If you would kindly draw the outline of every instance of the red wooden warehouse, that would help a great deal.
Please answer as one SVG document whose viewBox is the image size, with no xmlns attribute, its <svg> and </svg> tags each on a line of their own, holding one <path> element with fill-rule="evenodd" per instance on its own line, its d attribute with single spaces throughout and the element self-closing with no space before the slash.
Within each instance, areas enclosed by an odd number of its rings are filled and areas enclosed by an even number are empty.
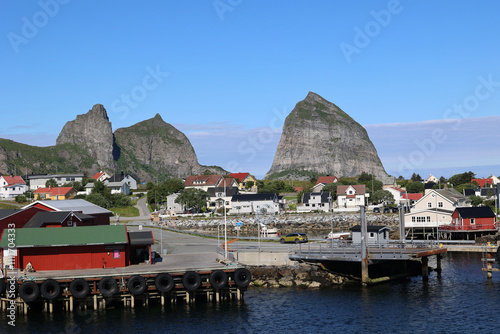
<svg viewBox="0 0 500 334">
<path fill-rule="evenodd" d="M 490 207 L 460 207 L 455 209 L 452 215 L 452 224 L 441 226 L 439 227 L 440 231 L 446 233 L 449 239 L 475 239 L 476 237 L 495 233 L 497 230 L 497 225 L 495 215 Z"/>
</svg>

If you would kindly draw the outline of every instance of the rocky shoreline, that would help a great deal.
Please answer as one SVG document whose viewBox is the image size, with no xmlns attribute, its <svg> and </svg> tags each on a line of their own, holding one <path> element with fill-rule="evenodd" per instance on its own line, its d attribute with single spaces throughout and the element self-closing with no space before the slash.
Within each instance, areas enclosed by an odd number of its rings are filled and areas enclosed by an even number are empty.
<svg viewBox="0 0 500 334">
<path fill-rule="evenodd" d="M 331 222 L 333 221 L 334 232 L 349 231 L 352 226 L 360 224 L 360 217 L 359 213 L 335 213 L 332 218 L 329 214 L 313 213 L 305 214 L 286 214 L 274 217 L 270 223 L 265 225 L 270 229 L 276 228 L 283 234 L 298 232 L 306 233 L 311 232 L 319 235 L 323 234 L 326 236 L 331 229 Z M 200 218 L 189 218 L 184 217 L 167 223 L 168 226 L 179 230 L 188 230 L 192 232 L 211 234 L 217 234 L 219 227 L 225 223 L 223 217 Z M 227 231 L 228 235 L 236 236 L 237 232 L 234 227 L 237 222 L 242 222 L 239 232 L 239 236 L 248 236 L 257 235 L 258 225 L 257 219 L 252 215 L 244 215 L 240 216 L 230 216 L 226 219 L 228 228 Z M 391 233 L 398 237 L 399 225 L 398 214 L 381 214 L 367 213 L 366 218 L 368 225 L 381 225 L 391 227 Z"/>
<path fill-rule="evenodd" d="M 344 284 L 351 281 L 350 279 L 329 272 L 320 265 L 303 264 L 303 263 L 293 267 L 283 266 L 249 266 L 245 267 L 252 273 L 252 281 L 251 286 L 255 287 L 278 288 L 289 287 L 312 288 L 324 288 Z"/>
</svg>

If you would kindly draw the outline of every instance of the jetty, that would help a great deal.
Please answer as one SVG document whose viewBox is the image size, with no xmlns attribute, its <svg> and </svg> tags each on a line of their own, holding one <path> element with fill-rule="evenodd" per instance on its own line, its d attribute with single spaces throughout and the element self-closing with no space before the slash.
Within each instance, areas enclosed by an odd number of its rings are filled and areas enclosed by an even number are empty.
<svg viewBox="0 0 500 334">
<path fill-rule="evenodd" d="M 243 267 L 216 261 L 217 253 L 170 255 L 165 257 L 163 262 L 155 264 L 143 264 L 117 268 L 43 271 L 30 273 L 23 273 L 18 270 L 7 270 L 0 286 L 1 304 L 3 312 L 14 312 L 27 313 L 31 310 L 40 310 L 51 313 L 56 309 L 62 309 L 69 312 L 83 308 L 98 311 L 111 305 L 127 307 L 146 306 L 155 302 L 161 304 L 182 302 L 191 303 L 198 299 L 214 302 L 242 299 L 251 279 L 251 273 Z"/>
</svg>

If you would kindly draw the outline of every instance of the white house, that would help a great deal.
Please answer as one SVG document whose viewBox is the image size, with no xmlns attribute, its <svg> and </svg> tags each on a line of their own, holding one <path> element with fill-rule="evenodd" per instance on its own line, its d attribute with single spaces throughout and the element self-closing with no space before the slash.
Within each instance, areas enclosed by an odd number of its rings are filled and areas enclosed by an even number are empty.
<svg viewBox="0 0 500 334">
<path fill-rule="evenodd" d="M 259 210 L 263 208 L 268 208 L 274 212 L 272 213 L 278 213 L 284 204 L 282 197 L 275 194 L 242 194 L 234 195 L 231 200 L 231 208 L 228 213 L 231 214 L 255 214 Z"/>
<path fill-rule="evenodd" d="M 21 176 L 0 176 L 0 198 L 13 198 L 19 195 L 23 195 L 27 190 L 28 192 L 28 187 L 24 181 Z"/>
<path fill-rule="evenodd" d="M 438 226 L 451 224 L 453 213 L 457 207 L 471 207 L 469 199 L 454 189 L 436 189 L 428 191 L 419 201 L 417 201 L 409 214 L 405 214 L 405 226 L 409 231 L 412 236 L 425 235 L 432 234 L 434 237 Z"/>
<path fill-rule="evenodd" d="M 56 181 L 58 188 L 68 183 L 73 182 L 78 182 L 82 183 L 83 178 L 84 174 L 52 174 L 54 175 L 48 174 L 32 174 L 27 176 L 27 180 L 28 178 L 30 184 L 29 189 L 31 190 L 35 190 L 39 188 L 46 188 L 46 182 L 52 179 Z"/>
<path fill-rule="evenodd" d="M 389 234 L 390 228 L 383 226 L 367 225 L 367 244 L 387 244 L 389 240 Z M 361 225 L 356 225 L 351 228 L 352 234 L 352 244 L 361 244 Z"/>
<path fill-rule="evenodd" d="M 312 192 L 321 192 L 322 190 L 327 184 L 339 182 L 336 176 L 322 176 L 320 177 L 319 177 L 315 185 L 312 189 Z"/>
<path fill-rule="evenodd" d="M 233 196 L 239 194 L 238 184 L 234 183 L 231 187 L 218 187 L 208 188 L 208 192 L 210 196 L 208 203 L 207 208 L 211 210 L 216 210 L 225 206 L 227 210 L 231 209 L 231 200 Z"/>
<path fill-rule="evenodd" d="M 438 183 L 439 181 L 439 179 L 438 178 L 431 174 L 430 173 L 429 177 L 426 178 L 424 182 L 425 183 L 430 183 L 430 182 L 434 183 Z"/>
<path fill-rule="evenodd" d="M 105 182 L 105 186 L 110 189 L 111 193 L 111 194 L 124 193 L 122 194 L 129 195 L 130 193 L 130 189 L 127 182 L 124 182 L 123 180 L 120 182 Z"/>
<path fill-rule="evenodd" d="M 347 209 L 351 208 L 355 208 L 359 209 L 359 206 L 365 205 L 365 198 L 367 195 L 365 185 L 338 185 L 337 188 L 337 199 L 338 207 Z"/>
<path fill-rule="evenodd" d="M 137 189 L 137 180 L 132 177 L 132 176 L 128 174 L 124 174 L 124 172 L 120 172 L 122 173 L 116 174 L 104 180 L 105 184 L 109 182 L 117 182 L 126 183 L 129 189 Z"/>
<path fill-rule="evenodd" d="M 183 207 L 184 206 L 180 203 L 176 203 L 175 201 L 180 194 L 181 193 L 173 193 L 175 194 L 168 195 L 166 199 L 166 209 L 168 212 L 172 211 L 176 214 L 180 214 L 184 212 Z"/>
<path fill-rule="evenodd" d="M 302 204 L 297 207 L 297 211 L 302 212 L 321 211 L 325 212 L 329 212 L 333 203 L 331 201 L 331 194 L 328 192 L 315 192 L 311 193 L 304 193 L 302 197 Z"/>
</svg>

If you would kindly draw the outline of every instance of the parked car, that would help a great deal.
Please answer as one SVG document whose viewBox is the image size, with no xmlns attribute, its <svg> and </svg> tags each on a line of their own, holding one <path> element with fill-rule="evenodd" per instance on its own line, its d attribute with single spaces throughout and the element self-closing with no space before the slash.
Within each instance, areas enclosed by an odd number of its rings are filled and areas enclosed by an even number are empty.
<svg viewBox="0 0 500 334">
<path fill-rule="evenodd" d="M 391 209 L 387 207 L 385 209 L 384 207 L 383 213 L 390 213 L 391 211 Z"/>
<path fill-rule="evenodd" d="M 374 209 L 373 207 L 373 212 L 376 213 L 380 213 L 380 208 L 379 207 L 375 207 Z"/>
<path fill-rule="evenodd" d="M 398 213 L 399 210 L 398 207 L 393 207 L 392 209 L 392 213 Z"/>
<path fill-rule="evenodd" d="M 288 234 L 280 239 L 280 243 L 304 243 L 308 242 L 308 239 L 306 234 L 304 233 L 290 233 L 292 234 Z"/>
</svg>

